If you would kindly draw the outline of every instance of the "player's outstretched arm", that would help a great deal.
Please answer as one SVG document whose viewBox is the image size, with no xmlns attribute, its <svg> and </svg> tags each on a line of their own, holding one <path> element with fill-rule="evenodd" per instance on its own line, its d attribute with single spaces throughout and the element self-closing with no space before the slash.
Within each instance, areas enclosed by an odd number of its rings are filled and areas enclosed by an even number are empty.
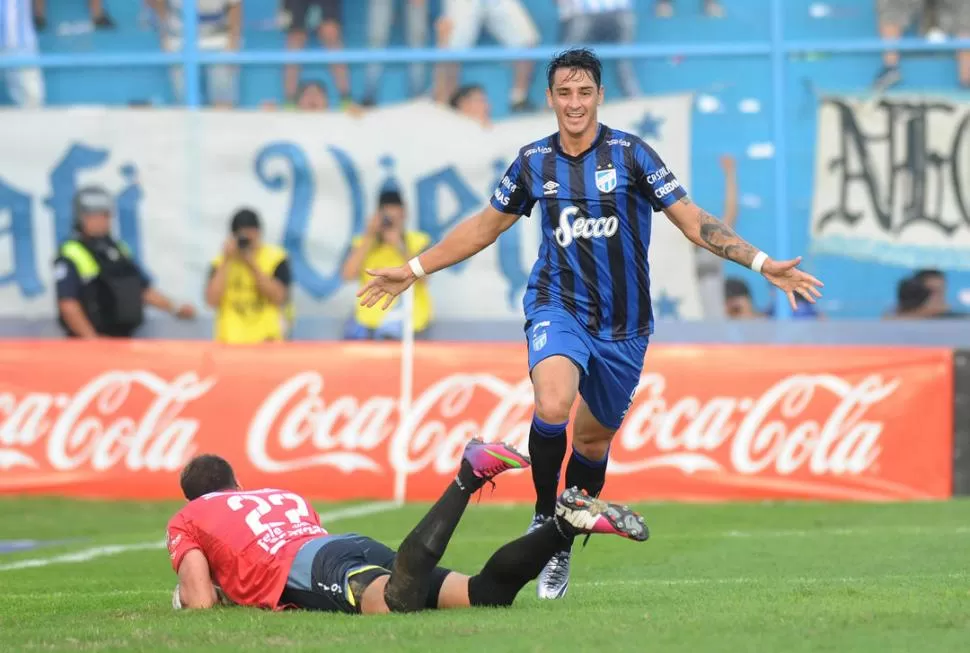
<svg viewBox="0 0 970 653">
<path fill-rule="evenodd" d="M 193 609 L 204 609 L 213 607 L 218 601 L 218 597 L 210 576 L 210 569 L 207 560 L 201 550 L 193 549 L 186 553 L 181 562 L 178 569 L 178 599 L 179 607 Z"/>
<path fill-rule="evenodd" d="M 367 270 L 368 274 L 375 277 L 357 292 L 361 305 L 373 306 L 383 299 L 382 308 L 387 309 L 396 297 L 413 284 L 418 278 L 456 264 L 478 253 L 496 241 L 499 236 L 516 222 L 519 216 L 503 213 L 488 205 L 481 212 L 459 224 L 438 243 L 401 267 Z"/>
<path fill-rule="evenodd" d="M 815 297 L 822 297 L 818 288 L 824 286 L 819 280 L 797 268 L 801 257 L 786 261 L 775 261 L 740 237 L 732 228 L 722 222 L 685 196 L 664 210 L 666 215 L 684 234 L 690 241 L 724 258 L 759 272 L 774 285 L 785 291 L 792 308 L 796 309 L 795 292 L 811 303 L 815 303 Z"/>
</svg>

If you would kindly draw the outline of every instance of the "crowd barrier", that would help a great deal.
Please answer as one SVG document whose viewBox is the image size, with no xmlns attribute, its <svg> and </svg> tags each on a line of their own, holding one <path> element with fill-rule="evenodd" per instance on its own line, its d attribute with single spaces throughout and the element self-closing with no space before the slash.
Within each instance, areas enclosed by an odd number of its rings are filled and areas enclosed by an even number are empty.
<svg viewBox="0 0 970 653">
<path fill-rule="evenodd" d="M 524 347 L 510 343 L 414 343 L 409 402 L 400 402 L 402 346 L 394 343 L 297 343 L 230 348 L 203 342 L 130 341 L 126 342 L 0 341 L 0 492 L 128 499 L 179 499 L 178 470 L 193 454 L 215 452 L 231 460 L 244 486 L 282 486 L 321 500 L 431 500 L 454 475 L 464 445 L 471 437 L 505 441 L 526 450 L 533 403 Z M 607 486 L 617 500 L 731 500 L 798 499 L 871 501 L 941 499 L 970 492 L 970 364 L 966 353 L 944 348 L 836 346 L 660 345 L 650 347 L 640 385 L 611 450 Z M 533 498 L 529 472 L 511 472 L 495 488 L 495 500 L 517 502 Z"/>
</svg>

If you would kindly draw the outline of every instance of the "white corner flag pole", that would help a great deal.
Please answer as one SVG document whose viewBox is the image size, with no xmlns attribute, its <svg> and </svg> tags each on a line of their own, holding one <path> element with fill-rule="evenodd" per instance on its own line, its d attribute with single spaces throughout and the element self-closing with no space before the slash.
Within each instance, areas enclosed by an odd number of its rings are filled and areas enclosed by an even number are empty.
<svg viewBox="0 0 970 653">
<path fill-rule="evenodd" d="M 398 431 L 395 438 L 397 442 L 409 443 L 413 433 L 411 414 L 413 387 L 414 326 L 413 319 L 414 295 L 413 285 L 402 296 L 403 311 L 402 324 L 399 411 Z M 408 474 L 408 469 L 395 470 L 394 502 L 402 506 L 405 502 Z"/>
</svg>

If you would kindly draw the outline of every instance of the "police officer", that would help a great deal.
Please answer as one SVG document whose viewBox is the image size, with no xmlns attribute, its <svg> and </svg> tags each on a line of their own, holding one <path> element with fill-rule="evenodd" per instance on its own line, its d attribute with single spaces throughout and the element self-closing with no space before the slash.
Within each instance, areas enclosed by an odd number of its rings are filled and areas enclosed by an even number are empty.
<svg viewBox="0 0 970 653">
<path fill-rule="evenodd" d="M 191 305 L 176 306 L 173 302 L 151 287 L 151 280 L 134 260 L 127 246 L 111 237 L 112 196 L 102 187 L 87 187 L 78 191 L 74 199 L 74 234 L 61 246 L 54 268 L 60 325 L 69 337 L 93 338 L 101 336 L 114 337 L 130 337 L 144 321 L 144 304 L 149 304 L 183 319 L 192 319 L 196 313 Z"/>
</svg>

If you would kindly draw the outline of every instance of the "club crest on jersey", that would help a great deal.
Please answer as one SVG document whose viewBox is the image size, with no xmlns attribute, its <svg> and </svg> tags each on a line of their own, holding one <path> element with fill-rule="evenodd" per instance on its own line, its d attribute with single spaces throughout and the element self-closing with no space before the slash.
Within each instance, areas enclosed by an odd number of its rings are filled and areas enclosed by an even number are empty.
<svg viewBox="0 0 970 653">
<path fill-rule="evenodd" d="M 617 175 L 615 169 L 610 168 L 606 170 L 597 170 L 595 173 L 595 182 L 597 189 L 604 193 L 612 192 L 617 186 Z"/>
</svg>

